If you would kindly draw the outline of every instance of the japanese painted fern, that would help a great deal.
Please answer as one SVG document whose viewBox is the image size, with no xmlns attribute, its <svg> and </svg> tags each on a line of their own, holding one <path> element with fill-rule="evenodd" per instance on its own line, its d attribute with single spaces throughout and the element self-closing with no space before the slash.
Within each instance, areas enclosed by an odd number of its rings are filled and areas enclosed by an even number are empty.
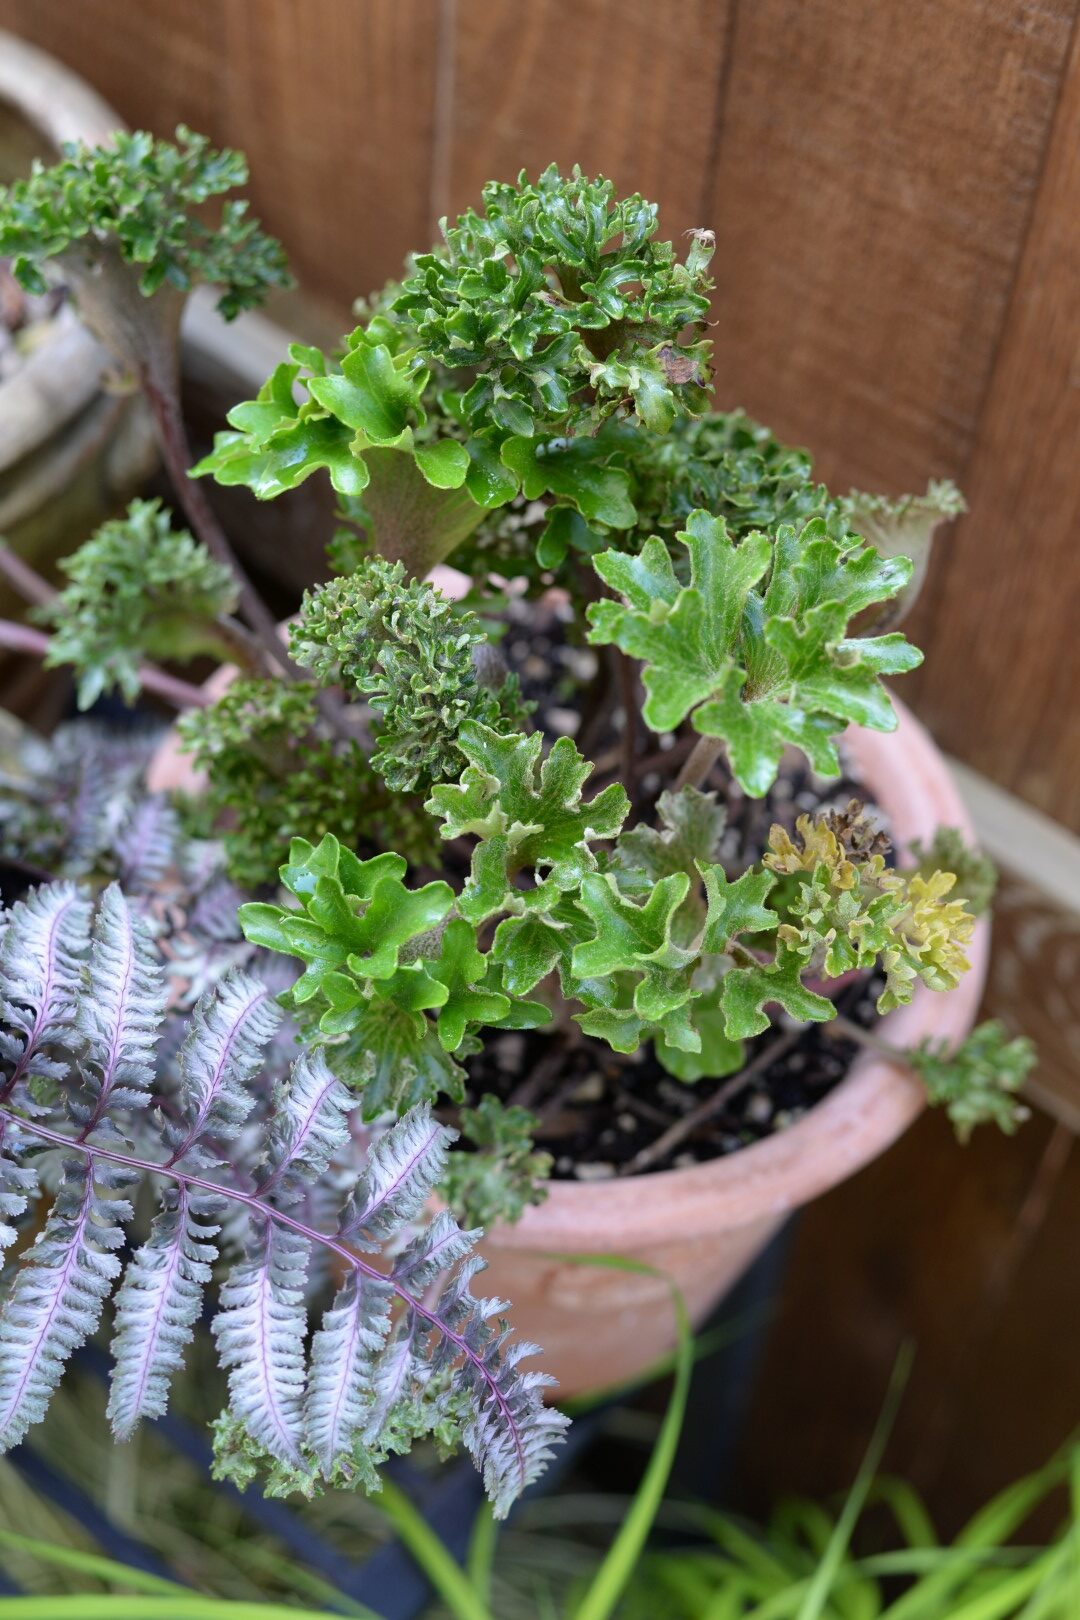
<svg viewBox="0 0 1080 1620">
<path fill-rule="evenodd" d="M 454 1135 L 419 1105 L 373 1140 L 355 1174 L 340 1173 L 358 1151 L 349 1126 L 355 1099 L 333 1074 L 322 1051 L 302 1050 L 271 1098 L 261 1080 L 264 1055 L 282 1016 L 265 986 L 234 969 L 196 1003 L 170 1080 L 159 1079 L 158 1048 L 166 1001 L 165 972 L 145 923 L 114 884 L 94 903 L 70 882 L 41 887 L 0 917 L 0 1214 L 3 1243 L 13 1251 L 0 1316 L 0 1447 L 11 1447 L 43 1416 L 69 1356 L 97 1329 L 108 1297 L 116 1290 L 110 1418 L 119 1438 L 162 1412 L 220 1258 L 225 1269 L 213 1331 L 228 1380 L 228 1405 L 216 1427 L 217 1471 L 241 1484 L 264 1471 L 271 1493 L 354 1484 L 377 1489 L 377 1464 L 425 1433 L 468 1447 L 500 1515 L 543 1465 L 566 1420 L 542 1404 L 549 1378 L 518 1366 L 536 1347 L 509 1341 L 500 1301 L 474 1299 L 468 1287 L 483 1262 L 473 1253 L 480 1231 L 462 1231 L 448 1213 L 420 1220 Z M 309 1275 L 316 1250 L 331 1259 L 337 1292 L 308 1343 Z M 157 1188 L 158 1210 L 143 1238 L 129 1239 L 138 1191 L 149 1182 Z M 317 1230 L 309 1215 L 327 1186 L 346 1189 L 330 1230 Z M 56 1188 L 51 1210 L 33 1238 L 46 1188 Z"/>
</svg>

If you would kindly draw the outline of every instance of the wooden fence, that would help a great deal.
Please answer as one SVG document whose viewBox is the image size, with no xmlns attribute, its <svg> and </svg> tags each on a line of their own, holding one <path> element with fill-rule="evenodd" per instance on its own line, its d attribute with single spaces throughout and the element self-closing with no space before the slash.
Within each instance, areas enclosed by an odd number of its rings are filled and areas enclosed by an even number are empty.
<svg viewBox="0 0 1080 1620">
<path fill-rule="evenodd" d="M 927 669 L 904 685 L 948 749 L 1074 829 L 1080 829 L 1080 559 L 1075 532 L 1080 511 L 1080 0 L 453 0 L 0 0 L 0 21 L 80 70 L 131 123 L 169 132 L 180 119 L 250 153 L 256 207 L 287 245 L 304 284 L 341 308 L 395 271 L 406 249 L 430 240 L 436 218 L 473 198 L 484 177 L 576 160 L 658 200 L 670 234 L 701 223 L 717 230 L 717 391 L 816 451 L 827 479 L 896 491 L 948 474 L 966 490 L 972 509 L 943 546 L 917 630 L 928 650 Z"/>
</svg>

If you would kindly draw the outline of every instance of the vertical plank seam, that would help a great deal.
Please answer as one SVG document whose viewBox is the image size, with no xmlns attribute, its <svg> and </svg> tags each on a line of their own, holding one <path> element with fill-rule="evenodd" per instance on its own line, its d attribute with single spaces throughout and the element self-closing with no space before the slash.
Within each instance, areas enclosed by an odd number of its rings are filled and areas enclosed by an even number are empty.
<svg viewBox="0 0 1080 1620">
<path fill-rule="evenodd" d="M 976 411 L 970 449 L 956 477 L 962 490 L 980 451 L 982 426 L 998 375 L 1003 349 L 1012 318 L 1033 225 L 1046 182 L 1046 171 L 1080 25 L 1080 0 L 1074 0 L 1074 10 L 1062 58 L 1062 67 L 1055 89 L 1054 102 L 1039 156 L 1037 177 L 1025 218 L 1009 280 L 1002 317 L 992 357 Z M 930 601 L 922 640 L 931 648 L 938 634 L 946 589 L 958 564 L 953 539 L 961 524 L 971 520 L 962 517 L 950 525 L 944 543 L 938 542 L 939 555 L 944 553 L 939 564 L 939 579 Z"/>
<path fill-rule="evenodd" d="M 433 94 L 432 143 L 429 206 L 431 240 L 437 240 L 440 219 L 449 213 L 450 201 L 456 66 L 456 29 L 457 15 L 456 0 L 439 0 Z"/>
<path fill-rule="evenodd" d="M 736 48 L 740 0 L 728 0 L 720 69 L 717 80 L 716 98 L 702 179 L 700 225 L 708 228 L 714 193 L 714 180 L 718 165 Z"/>
</svg>

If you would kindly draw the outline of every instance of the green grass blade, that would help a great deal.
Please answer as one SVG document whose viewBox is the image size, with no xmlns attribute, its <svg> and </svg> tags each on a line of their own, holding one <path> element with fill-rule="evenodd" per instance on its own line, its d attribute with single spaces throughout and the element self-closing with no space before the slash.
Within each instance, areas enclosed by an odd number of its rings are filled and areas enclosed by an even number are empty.
<svg viewBox="0 0 1080 1620">
<path fill-rule="evenodd" d="M 485 1604 L 489 1603 L 492 1570 L 498 1535 L 498 1526 L 488 1505 L 485 1501 L 477 1513 L 472 1527 L 466 1560 L 466 1574 L 479 1600 Z"/>
<path fill-rule="evenodd" d="M 852 1535 L 879 1467 L 884 1448 L 893 1424 L 910 1370 L 912 1355 L 911 1346 L 904 1346 L 899 1353 L 885 1401 L 855 1481 L 848 1495 L 827 1548 L 798 1611 L 798 1620 L 819 1620 L 835 1578 L 845 1559 Z"/>
<path fill-rule="evenodd" d="M 693 1368 L 693 1339 L 690 1321 L 682 1295 L 659 1270 L 643 1263 L 613 1256 L 559 1256 L 561 1260 L 663 1278 L 670 1290 L 678 1334 L 673 1390 L 657 1441 L 624 1521 L 598 1571 L 574 1613 L 574 1620 L 608 1620 L 623 1590 L 633 1574 L 665 1493 L 682 1426 Z"/>
<path fill-rule="evenodd" d="M 0 1529 L 0 1545 L 13 1548 L 38 1558 L 43 1562 L 70 1569 L 100 1580 L 123 1585 L 142 1593 L 176 1594 L 190 1591 L 183 1584 L 136 1569 L 98 1554 L 85 1552 L 29 1537 L 4 1529 Z"/>
<path fill-rule="evenodd" d="M 457 1620 L 494 1620 L 486 1604 L 474 1589 L 469 1577 L 406 1494 L 384 1476 L 381 1490 L 373 1500 L 384 1512 L 404 1545 Z"/>
</svg>

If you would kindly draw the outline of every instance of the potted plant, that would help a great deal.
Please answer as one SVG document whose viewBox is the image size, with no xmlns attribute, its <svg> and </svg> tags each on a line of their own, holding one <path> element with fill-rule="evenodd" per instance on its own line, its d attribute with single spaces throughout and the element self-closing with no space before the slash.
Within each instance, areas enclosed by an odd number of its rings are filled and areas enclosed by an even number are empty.
<svg viewBox="0 0 1080 1620">
<path fill-rule="evenodd" d="M 195 767 L 186 796 L 146 790 L 147 743 L 104 744 L 75 723 L 7 789 L 9 843 L 31 874 L 117 879 L 93 902 L 64 881 L 33 889 L 3 939 L 9 1075 L 0 1098 L 11 1217 L 33 1208 L 35 1153 L 68 1154 L 57 1203 L 0 1316 L 0 1436 L 11 1443 L 39 1413 L 70 1349 L 96 1322 L 116 1275 L 127 1187 L 148 1179 L 165 1184 L 159 1216 L 120 1284 L 114 1412 L 119 1433 L 162 1405 L 209 1278 L 218 1224 L 238 1254 L 215 1327 L 232 1394 L 218 1434 L 220 1468 L 241 1481 L 263 1466 L 274 1489 L 374 1480 L 377 1461 L 422 1431 L 466 1440 L 501 1510 L 543 1461 L 560 1421 L 467 1288 L 478 1231 L 496 1279 L 570 1391 L 636 1374 L 674 1340 L 665 1274 L 702 1314 L 790 1209 L 881 1151 L 930 1094 L 967 1130 L 983 1117 L 1013 1128 L 1028 1046 L 972 1022 L 984 958 L 987 872 L 956 829 L 964 824 L 939 755 L 880 683 L 920 661 L 895 624 L 921 577 L 934 524 L 961 504 L 950 485 L 899 502 L 827 493 L 808 462 L 741 414 L 710 411 L 708 231 L 693 232 L 685 259 L 656 237 L 656 208 L 575 172 L 487 186 L 482 201 L 370 303 L 336 355 L 296 344 L 194 472 L 271 499 L 312 476 L 328 476 L 341 504 L 327 581 L 306 594 L 284 644 L 187 469 L 174 383 L 177 304 L 194 279 L 219 281 L 227 314 L 285 275 L 279 252 L 232 203 L 215 229 L 190 209 L 240 177 L 239 162 L 182 131 L 178 148 L 139 135 L 67 157 L 0 198 L 0 234 L 31 287 L 60 267 L 91 321 L 145 385 L 191 532 L 141 503 L 77 551 L 39 637 L 48 660 L 74 665 L 83 706 L 114 686 L 133 699 L 149 679 L 185 713 L 178 734 Z M 340 1288 L 305 1357 L 305 1272 L 314 1253 Z M 237 667 L 208 694 L 155 666 L 206 651 Z M 566 1250 L 608 1256 L 606 1275 L 570 1262 Z M 405 1235 L 432 1195 L 439 1207 L 416 1238 Z M 389 1247 L 389 1281 L 363 1246 Z M 452 564 L 454 593 L 429 577 Z"/>
<path fill-rule="evenodd" d="M 84 327 L 61 289 L 33 295 L 17 285 L 6 262 L 0 262 L 0 528 L 11 544 L 43 566 L 84 535 L 139 488 L 153 470 L 156 455 L 143 402 L 110 386 L 110 356 Z M 115 112 L 81 80 L 48 55 L 0 31 L 0 181 L 8 183 L 22 173 L 33 155 L 54 160 L 64 141 L 105 139 L 119 124 Z M 14 593 L 0 586 L 0 611 L 9 612 Z"/>
</svg>

